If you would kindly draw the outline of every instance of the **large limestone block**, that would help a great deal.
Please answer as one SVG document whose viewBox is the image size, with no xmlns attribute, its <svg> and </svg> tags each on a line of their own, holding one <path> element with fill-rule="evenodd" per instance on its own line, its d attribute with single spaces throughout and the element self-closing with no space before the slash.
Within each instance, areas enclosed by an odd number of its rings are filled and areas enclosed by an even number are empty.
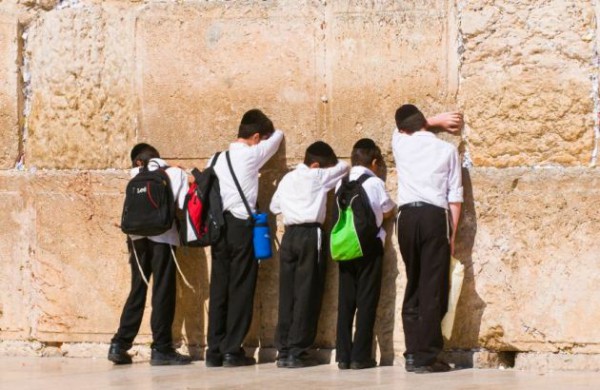
<svg viewBox="0 0 600 390">
<path fill-rule="evenodd" d="M 496 1 L 483 4 L 479 1 L 463 0 L 458 3 L 461 11 L 461 30 L 464 47 L 461 64 L 461 85 L 459 98 L 468 126 L 467 136 L 471 146 L 472 157 L 476 166 L 491 166 L 496 167 L 550 165 L 587 165 L 591 160 L 594 142 L 593 91 L 598 88 L 594 84 L 597 73 L 594 69 L 594 31 L 596 27 L 593 4 L 589 1 L 574 3 L 547 0 L 539 2 L 533 7 L 530 2 Z"/>
<path fill-rule="evenodd" d="M 8 14 L 4 14 L 0 9 L 0 169 L 12 168 L 19 153 L 19 139 L 17 82 L 18 78 L 17 60 L 18 54 L 18 31 L 17 18 Z"/>
<path fill-rule="evenodd" d="M 136 124 L 136 99 L 134 95 L 134 33 L 135 21 L 133 15 L 117 3 L 106 3 L 99 5 L 81 3 L 77 7 L 54 10 L 40 15 L 27 30 L 28 38 L 25 47 L 25 55 L 30 64 L 31 82 L 31 113 L 28 118 L 28 132 L 26 136 L 27 163 L 38 167 L 57 168 L 96 168 L 123 167 L 127 165 L 129 149 L 134 140 Z"/>
<path fill-rule="evenodd" d="M 360 1 L 331 3 L 332 16 L 328 19 L 327 38 L 327 119 L 326 140 L 331 143 L 340 155 L 349 156 L 354 142 L 363 137 L 373 138 L 381 145 L 384 151 L 389 151 L 392 131 L 395 127 L 394 114 L 398 106 L 407 102 L 415 103 L 428 114 L 454 107 L 455 102 L 453 84 L 456 58 L 454 44 L 455 40 L 449 33 L 450 14 L 448 2 L 443 0 L 428 0 L 417 2 L 405 2 L 389 1 L 382 2 Z"/>
<path fill-rule="evenodd" d="M 319 103 L 317 60 L 321 31 L 316 21 L 320 8 L 299 1 L 251 3 L 243 2 L 198 3 L 187 5 L 165 4 L 149 4 L 139 13 L 136 40 L 139 77 L 141 85 L 141 117 L 140 138 L 156 144 L 166 157 L 191 158 L 206 157 L 225 147 L 236 138 L 238 125 L 243 113 L 250 108 L 260 108 L 271 117 L 275 125 L 287 132 L 288 157 L 302 155 L 306 146 L 315 139 L 318 125 Z"/>
<path fill-rule="evenodd" d="M 122 191 L 126 183 L 126 175 L 119 173 L 82 172 L 74 174 L 49 172 L 40 174 L 31 179 L 36 214 L 35 257 L 33 288 L 37 291 L 35 295 L 37 311 L 37 335 L 41 340 L 54 341 L 108 341 L 118 326 L 120 311 L 128 293 L 130 275 L 125 237 L 118 228 L 123 199 Z M 143 332 L 147 332 L 146 324 Z"/>
<path fill-rule="evenodd" d="M 467 198 L 466 210 L 471 209 L 459 234 L 459 245 L 457 254 L 466 264 L 466 282 L 457 314 L 458 321 L 453 347 L 472 348 L 476 336 L 479 346 L 494 350 L 499 350 L 597 353 L 600 334 L 598 329 L 600 293 L 596 287 L 600 281 L 598 259 L 597 233 L 600 228 L 600 212 L 597 205 L 600 198 L 600 175 L 595 171 L 580 169 L 569 170 L 561 169 L 533 170 L 471 170 L 472 192 Z"/>
<path fill-rule="evenodd" d="M 0 201 L 2 205 L 0 209 L 0 220 L 4 223 L 0 232 L 0 286 L 0 331 L 3 339 L 24 339 L 31 335 L 30 317 L 34 316 L 33 292 L 30 287 L 32 258 L 31 254 L 35 253 L 33 234 L 33 221 L 35 214 L 32 206 L 31 197 L 27 195 L 27 176 L 20 174 L 8 173 L 0 176 Z"/>
</svg>

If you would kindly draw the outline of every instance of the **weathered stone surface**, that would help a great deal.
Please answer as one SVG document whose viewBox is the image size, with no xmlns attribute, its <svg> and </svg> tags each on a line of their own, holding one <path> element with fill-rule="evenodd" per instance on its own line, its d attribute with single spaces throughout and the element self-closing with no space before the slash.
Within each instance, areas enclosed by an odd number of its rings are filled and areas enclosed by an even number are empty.
<svg viewBox="0 0 600 390">
<path fill-rule="evenodd" d="M 465 220 L 459 234 L 458 258 L 465 262 L 465 283 L 458 310 L 455 336 L 449 346 L 464 348 L 481 346 L 491 350 L 597 353 L 600 335 L 595 324 L 599 321 L 597 303 L 600 297 L 594 287 L 599 281 L 596 233 L 600 227 L 600 212 L 596 204 L 600 196 L 600 177 L 598 172 L 581 169 L 515 169 L 511 170 L 471 170 L 472 186 L 467 197 Z"/>
<path fill-rule="evenodd" d="M 246 110 L 256 107 L 261 109 L 273 119 L 275 126 L 284 130 L 287 136 L 287 156 L 301 156 L 307 144 L 315 138 L 318 125 L 319 103 L 316 62 L 321 31 L 315 20 L 321 7 L 310 7 L 303 2 L 267 2 L 255 3 L 233 2 L 224 4 L 216 3 L 199 3 L 181 6 L 174 4 L 149 4 L 139 14 L 137 35 L 137 53 L 142 105 L 140 137 L 156 144 L 165 156 L 182 158 L 206 157 L 223 148 L 236 138 L 239 121 Z M 304 39 L 294 39 L 301 31 Z"/>
<path fill-rule="evenodd" d="M 594 5 L 590 1 L 576 3 L 549 1 L 536 2 L 534 7 L 531 2 L 495 1 L 477 1 L 463 0 L 458 3 L 461 10 L 461 32 L 464 45 L 460 71 L 462 81 L 459 95 L 460 105 L 464 110 L 468 127 L 467 133 L 475 165 L 496 167 L 550 165 L 586 165 L 591 161 L 594 139 L 594 100 L 592 93 L 596 88 L 594 79 L 598 71 L 593 69 L 595 29 Z"/>
<path fill-rule="evenodd" d="M 36 292 L 31 289 L 32 276 L 30 271 L 31 261 L 31 254 L 35 252 L 35 244 L 32 239 L 33 229 L 31 221 L 35 219 L 35 215 L 31 202 L 31 197 L 27 195 L 27 180 L 25 175 L 13 176 L 2 176 L 0 178 L 0 220 L 4 223 L 4 228 L 0 229 L 0 257 L 2 265 L 0 269 L 0 283 L 3 287 L 0 291 L 0 330 L 3 339 L 23 339 L 28 337 L 31 333 L 29 317 L 36 315 L 32 302 Z"/>
<path fill-rule="evenodd" d="M 600 355 L 596 354 L 580 354 L 558 353 L 517 353 L 515 361 L 515 369 L 524 370 L 547 371 L 600 371 Z"/>
<path fill-rule="evenodd" d="M 26 151 L 28 165 L 47 168 L 103 168 L 127 166 L 129 148 L 134 141 L 136 125 L 136 98 L 134 94 L 134 16 L 116 3 L 107 3 L 102 5 L 82 4 L 75 8 L 67 8 L 41 14 L 27 30 L 28 34 L 25 55 L 30 60 L 31 84 L 31 112 L 28 119 L 28 132 L 26 136 Z"/>
<path fill-rule="evenodd" d="M 18 29 L 17 18 L 12 15 L 3 13 L 0 7 L 0 169 L 12 168 L 19 153 L 19 141 L 17 81 L 18 77 L 17 61 L 18 43 Z"/>
<path fill-rule="evenodd" d="M 327 98 L 325 139 L 332 144 L 339 155 L 349 156 L 354 142 L 363 137 L 375 138 L 385 151 L 390 151 L 391 132 L 395 127 L 394 114 L 399 105 L 408 102 L 414 103 L 429 114 L 452 108 L 456 102 L 449 78 L 448 69 L 455 58 L 454 38 L 448 36 L 448 3 L 443 0 L 428 0 L 416 2 L 399 2 L 395 1 L 375 2 L 367 1 L 333 2 L 331 6 L 332 15 L 327 21 Z"/>
</svg>

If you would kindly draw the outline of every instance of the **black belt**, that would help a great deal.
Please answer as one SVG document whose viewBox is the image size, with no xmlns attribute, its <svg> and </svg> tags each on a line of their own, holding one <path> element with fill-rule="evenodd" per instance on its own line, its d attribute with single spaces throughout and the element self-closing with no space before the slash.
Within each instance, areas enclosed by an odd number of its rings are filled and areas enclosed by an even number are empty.
<svg viewBox="0 0 600 390">
<path fill-rule="evenodd" d="M 313 222 L 311 223 L 304 223 L 287 225 L 287 227 L 300 227 L 313 228 L 315 227 L 322 228 L 322 224 L 321 224 L 317 222 Z"/>
<path fill-rule="evenodd" d="M 425 202 L 419 201 L 416 202 L 406 203 L 399 207 L 399 210 L 402 211 L 410 208 L 414 208 L 428 206 L 434 206 L 430 204 Z"/>
</svg>

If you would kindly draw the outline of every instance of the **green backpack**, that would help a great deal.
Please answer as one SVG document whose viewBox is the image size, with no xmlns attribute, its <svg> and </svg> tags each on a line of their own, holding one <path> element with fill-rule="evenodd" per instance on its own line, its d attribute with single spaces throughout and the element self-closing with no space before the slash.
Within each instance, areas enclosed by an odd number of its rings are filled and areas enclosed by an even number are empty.
<svg viewBox="0 0 600 390">
<path fill-rule="evenodd" d="M 334 218 L 336 222 L 332 229 L 330 239 L 330 248 L 332 259 L 336 261 L 344 261 L 358 259 L 375 252 L 381 247 L 380 240 L 377 236 L 379 228 L 376 223 L 376 219 L 367 195 L 362 185 L 371 175 L 363 174 L 356 180 L 350 181 L 348 177 L 342 178 L 342 183 L 336 193 L 336 199 L 337 207 L 334 212 Z"/>
</svg>

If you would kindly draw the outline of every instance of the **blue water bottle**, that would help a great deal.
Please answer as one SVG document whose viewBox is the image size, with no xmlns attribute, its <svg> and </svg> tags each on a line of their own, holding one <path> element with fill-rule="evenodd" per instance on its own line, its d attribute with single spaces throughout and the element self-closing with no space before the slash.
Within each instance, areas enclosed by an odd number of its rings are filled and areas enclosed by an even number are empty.
<svg viewBox="0 0 600 390">
<path fill-rule="evenodd" d="M 253 239 L 255 258 L 258 260 L 262 260 L 271 258 L 272 256 L 271 237 L 269 229 L 268 220 L 268 213 L 257 213 L 253 215 L 254 219 L 253 235 Z"/>
</svg>

